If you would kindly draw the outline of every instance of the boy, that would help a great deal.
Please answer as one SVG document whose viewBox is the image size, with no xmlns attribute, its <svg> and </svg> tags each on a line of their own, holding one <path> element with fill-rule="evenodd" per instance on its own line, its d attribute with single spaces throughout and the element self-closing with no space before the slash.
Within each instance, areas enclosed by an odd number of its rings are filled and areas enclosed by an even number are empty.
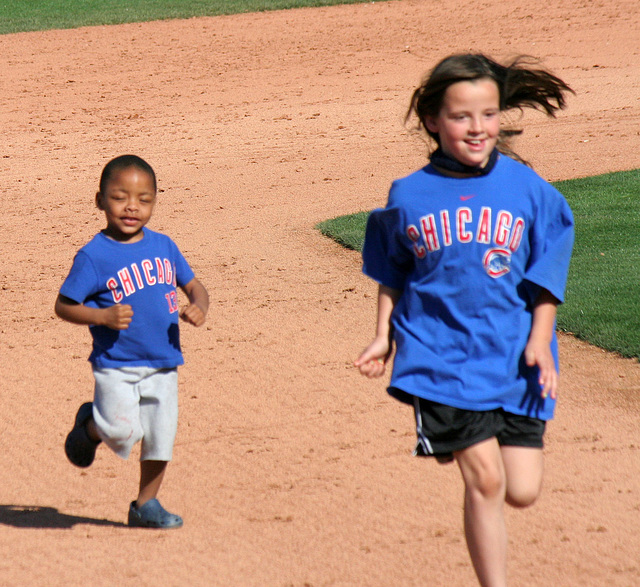
<svg viewBox="0 0 640 587">
<path fill-rule="evenodd" d="M 69 322 L 88 325 L 93 339 L 93 350 L 90 356 L 95 380 L 94 401 L 82 405 L 77 413 L 74 425 L 65 442 L 65 451 L 70 461 L 78 467 L 89 467 L 93 461 L 97 447 L 102 441 L 123 459 L 127 459 L 134 444 L 141 440 L 139 495 L 130 505 L 128 520 L 130 526 L 158 528 L 177 528 L 183 526 L 182 518 L 165 510 L 156 498 L 168 463 L 171 459 L 177 426 L 178 404 L 177 367 L 183 363 L 179 339 L 178 317 L 196 326 L 204 324 L 209 302 L 207 291 L 198 280 L 173 241 L 168 237 L 145 228 L 153 213 L 157 189 L 155 173 L 148 163 L 135 155 L 124 155 L 111 160 L 103 170 L 96 199 L 96 206 L 105 213 L 107 226 L 77 253 L 71 271 L 62 286 L 55 305 L 56 315 Z M 179 313 L 176 287 L 180 287 L 189 299 L 189 306 Z"/>
</svg>

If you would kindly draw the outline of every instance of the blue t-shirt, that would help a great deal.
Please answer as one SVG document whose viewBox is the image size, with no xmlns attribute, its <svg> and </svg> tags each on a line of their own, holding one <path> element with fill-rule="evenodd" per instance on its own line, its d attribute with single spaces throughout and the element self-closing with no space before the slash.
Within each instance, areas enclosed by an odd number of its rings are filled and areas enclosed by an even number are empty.
<svg viewBox="0 0 640 587">
<path fill-rule="evenodd" d="M 176 286 L 184 286 L 194 278 L 194 274 L 175 243 L 168 236 L 143 228 L 143 239 L 134 243 L 119 243 L 99 233 L 76 254 L 71 271 L 60 289 L 60 294 L 76 302 L 95 308 L 105 308 L 118 303 L 131 305 L 134 313 L 129 327 L 124 330 L 113 330 L 106 327 L 93 325 L 89 327 L 93 338 L 93 350 L 89 358 L 93 365 L 100 368 L 116 368 L 128 366 L 146 366 L 154 368 L 173 368 L 183 363 L 179 337 L 179 312 Z"/>
<path fill-rule="evenodd" d="M 440 174 L 430 165 L 392 184 L 386 208 L 373 211 L 367 225 L 363 255 L 363 272 L 380 283 L 403 292 L 392 314 L 396 352 L 390 387 L 422 398 L 468 410 L 504 409 L 509 412 L 547 420 L 553 417 L 555 400 L 541 398 L 537 367 L 527 368 L 523 354 L 532 326 L 532 305 L 543 287 L 562 303 L 573 242 L 573 217 L 565 197 L 528 167 L 502 155 L 489 175 L 470 178 L 453 178 Z M 554 335 L 552 349 L 557 366 L 557 342 Z"/>
</svg>

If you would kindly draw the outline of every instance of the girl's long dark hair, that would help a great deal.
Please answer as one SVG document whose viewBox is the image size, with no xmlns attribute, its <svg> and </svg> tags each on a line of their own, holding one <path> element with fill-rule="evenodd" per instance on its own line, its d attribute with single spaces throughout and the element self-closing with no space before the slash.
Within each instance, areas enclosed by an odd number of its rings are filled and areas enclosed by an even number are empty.
<svg viewBox="0 0 640 587">
<path fill-rule="evenodd" d="M 484 79 L 491 79 L 495 81 L 499 90 L 501 111 L 520 110 L 527 107 L 542 111 L 551 116 L 555 116 L 557 111 L 566 107 L 565 93 L 575 93 L 564 81 L 539 66 L 539 61 L 529 56 L 519 56 L 505 66 L 482 54 L 457 54 L 446 58 L 436 65 L 414 92 L 406 117 L 406 122 L 415 114 L 419 122 L 418 127 L 424 129 L 438 145 L 439 141 L 437 134 L 429 131 L 426 124 L 427 118 L 437 116 L 442 107 L 445 93 L 448 87 L 457 82 Z M 509 147 L 509 138 L 523 132 L 519 129 L 505 128 L 500 131 L 497 148 L 502 152 L 520 159 Z"/>
</svg>

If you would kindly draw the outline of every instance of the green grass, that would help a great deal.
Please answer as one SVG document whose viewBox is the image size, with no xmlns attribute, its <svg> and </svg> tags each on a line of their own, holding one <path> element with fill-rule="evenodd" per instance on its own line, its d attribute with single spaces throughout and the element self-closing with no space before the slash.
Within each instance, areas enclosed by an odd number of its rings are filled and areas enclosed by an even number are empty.
<svg viewBox="0 0 640 587">
<path fill-rule="evenodd" d="M 560 328 L 607 350 L 614 351 L 624 356 L 640 358 L 640 169 L 554 183 L 556 187 L 564 194 L 573 209 L 576 222 L 576 240 L 568 283 L 566 304 L 559 309 L 558 324 Z"/>
<path fill-rule="evenodd" d="M 259 11 L 363 3 L 367 0 L 16 0 L 12 2 L 0 0 L 0 34 L 55 29 L 66 29 L 84 26 L 116 24 L 178 18 L 182 19 L 200 16 L 213 16 Z"/>
<path fill-rule="evenodd" d="M 633 170 L 553 183 L 565 196 L 573 210 L 576 226 L 576 237 L 566 295 L 566 303 L 559 308 L 557 327 L 606 350 L 616 352 L 623 356 L 640 358 L 640 170 Z M 353 215 L 340 217 L 322 222 L 317 227 L 322 233 L 350 249 L 361 252 L 368 212 L 360 212 Z"/>
<path fill-rule="evenodd" d="M 355 214 L 343 216 L 321 222 L 316 227 L 322 234 L 331 238 L 343 246 L 356 251 L 361 251 L 364 239 L 364 231 L 369 214 L 369 212 L 360 212 Z"/>
</svg>

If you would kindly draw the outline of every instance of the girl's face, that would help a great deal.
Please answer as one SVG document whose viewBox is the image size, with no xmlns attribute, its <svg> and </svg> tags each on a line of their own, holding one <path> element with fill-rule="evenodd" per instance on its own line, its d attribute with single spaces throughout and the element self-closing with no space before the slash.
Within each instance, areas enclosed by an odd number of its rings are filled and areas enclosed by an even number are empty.
<svg viewBox="0 0 640 587">
<path fill-rule="evenodd" d="M 96 201 L 97 207 L 106 213 L 107 227 L 103 232 L 111 238 L 118 241 L 131 243 L 139 241 L 143 238 L 142 228 L 147 224 L 152 214 L 156 199 L 156 192 L 153 179 L 148 173 L 135 167 L 129 167 L 114 172 L 107 182 L 105 191 L 96 193 Z"/>
<path fill-rule="evenodd" d="M 476 80 L 457 82 L 448 87 L 445 93 L 441 110 L 438 115 L 427 119 L 427 128 L 430 132 L 438 134 L 441 148 L 448 155 L 465 165 L 482 168 L 486 165 L 497 142 L 500 126 L 499 89 L 493 80 L 486 78 Z"/>
</svg>

